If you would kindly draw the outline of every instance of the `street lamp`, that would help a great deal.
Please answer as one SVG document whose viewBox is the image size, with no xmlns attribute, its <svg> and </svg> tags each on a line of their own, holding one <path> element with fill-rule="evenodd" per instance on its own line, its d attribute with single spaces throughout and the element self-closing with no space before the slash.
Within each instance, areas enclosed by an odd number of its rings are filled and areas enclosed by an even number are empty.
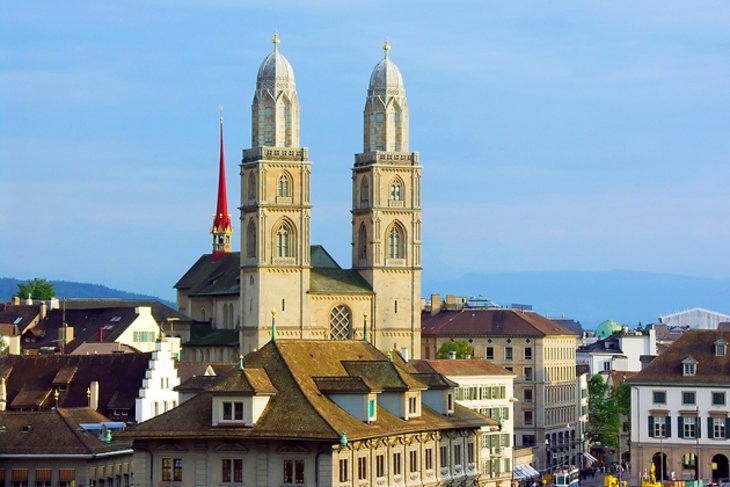
<svg viewBox="0 0 730 487">
<path fill-rule="evenodd" d="M 545 443 L 545 463 L 546 469 L 550 474 L 550 443 L 549 438 L 550 437 L 546 436 Z"/>
</svg>

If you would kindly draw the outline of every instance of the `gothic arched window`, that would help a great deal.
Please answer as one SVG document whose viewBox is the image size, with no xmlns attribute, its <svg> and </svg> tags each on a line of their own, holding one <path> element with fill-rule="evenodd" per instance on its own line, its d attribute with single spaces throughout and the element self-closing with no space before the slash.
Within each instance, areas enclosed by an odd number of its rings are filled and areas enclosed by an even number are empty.
<svg viewBox="0 0 730 487">
<path fill-rule="evenodd" d="M 256 194 L 256 178 L 254 172 L 251 172 L 248 177 L 247 188 L 247 200 L 251 201 L 255 200 Z"/>
<path fill-rule="evenodd" d="M 247 257 L 252 258 L 256 257 L 256 249 L 257 239 L 256 230 L 256 226 L 253 219 L 250 219 L 247 227 L 246 242 L 246 253 Z"/>
<path fill-rule="evenodd" d="M 274 236 L 275 242 L 275 255 L 278 257 L 295 257 L 295 235 L 294 226 L 289 221 L 285 220 L 277 229 Z"/>
<path fill-rule="evenodd" d="M 367 177 L 363 177 L 361 181 L 360 188 L 360 207 L 363 208 L 369 206 L 369 183 Z"/>
<path fill-rule="evenodd" d="M 400 225 L 396 224 L 390 227 L 387 238 L 388 240 L 388 258 L 397 258 L 401 259 L 405 257 L 405 242 L 404 233 Z"/>
<path fill-rule="evenodd" d="M 352 322 L 350 309 L 344 305 L 338 305 L 331 310 L 329 319 L 330 331 L 329 336 L 331 340 L 348 340 L 351 336 L 351 328 Z"/>
<path fill-rule="evenodd" d="M 359 260 L 363 260 L 363 261 L 367 259 L 367 244 L 368 246 L 367 237 L 367 231 L 364 223 L 360 225 L 358 236 L 358 256 Z"/>
<path fill-rule="evenodd" d="M 399 201 L 403 199 L 402 183 L 399 179 L 395 179 L 391 185 L 389 197 L 390 200 L 394 200 Z"/>
<path fill-rule="evenodd" d="M 278 181 L 277 191 L 277 195 L 281 197 L 287 197 L 291 196 L 291 182 L 289 177 L 287 174 L 283 174 Z"/>
</svg>

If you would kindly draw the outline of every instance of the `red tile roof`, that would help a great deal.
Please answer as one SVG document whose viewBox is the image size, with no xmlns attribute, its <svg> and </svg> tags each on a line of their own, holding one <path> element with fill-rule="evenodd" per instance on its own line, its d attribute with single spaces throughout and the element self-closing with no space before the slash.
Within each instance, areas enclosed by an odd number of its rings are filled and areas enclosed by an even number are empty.
<svg viewBox="0 0 730 487">
<path fill-rule="evenodd" d="M 414 360 L 410 362 L 421 372 L 426 372 L 435 371 L 448 377 L 455 376 L 499 375 L 506 376 L 515 376 L 514 372 L 509 371 L 506 369 L 483 359 L 459 359 L 453 360 L 443 359 L 441 360 Z"/>
<path fill-rule="evenodd" d="M 422 315 L 422 337 L 435 336 L 451 337 L 458 336 L 529 336 L 538 337 L 558 335 L 568 335 L 575 336 L 575 333 L 555 322 L 533 312 L 521 311 L 510 309 L 486 309 L 467 308 L 457 311 L 442 311 L 435 315 L 425 311 Z"/>
</svg>

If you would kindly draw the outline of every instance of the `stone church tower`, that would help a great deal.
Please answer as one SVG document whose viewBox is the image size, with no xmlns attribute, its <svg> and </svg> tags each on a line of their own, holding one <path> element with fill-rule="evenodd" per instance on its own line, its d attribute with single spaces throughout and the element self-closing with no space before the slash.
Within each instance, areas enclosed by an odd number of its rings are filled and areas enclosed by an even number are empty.
<svg viewBox="0 0 730 487">
<path fill-rule="evenodd" d="M 421 310 L 421 214 L 420 191 L 421 168 L 417 153 L 408 150 L 408 108 L 403 80 L 399 69 L 388 57 L 390 47 L 386 41 L 384 58 L 375 66 L 371 76 L 364 111 L 364 153 L 357 154 L 352 172 L 352 265 L 370 284 L 374 292 L 373 315 L 373 344 L 382 349 L 407 347 L 414 356 L 420 356 Z"/>
<path fill-rule="evenodd" d="M 310 282 L 310 186 L 311 164 L 308 158 L 308 149 L 299 146 L 299 107 L 293 70 L 290 64 L 278 50 L 279 38 L 274 36 L 274 50 L 263 60 L 258 72 L 252 107 L 252 148 L 244 150 L 241 168 L 241 272 L 240 276 L 241 350 L 245 351 L 259 348 L 271 339 L 271 326 L 275 314 L 276 326 L 280 336 L 308 338 L 306 332 L 310 319 L 307 298 Z"/>
</svg>

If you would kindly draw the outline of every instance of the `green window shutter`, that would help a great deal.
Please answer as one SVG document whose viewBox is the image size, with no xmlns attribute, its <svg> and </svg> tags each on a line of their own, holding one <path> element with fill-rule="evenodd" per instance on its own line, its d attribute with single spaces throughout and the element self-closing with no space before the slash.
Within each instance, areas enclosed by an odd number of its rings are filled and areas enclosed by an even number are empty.
<svg viewBox="0 0 730 487">
<path fill-rule="evenodd" d="M 701 419 L 698 415 L 695 419 L 696 431 L 696 438 L 701 438 Z"/>
<path fill-rule="evenodd" d="M 655 423 L 654 418 L 653 416 L 649 416 L 648 419 L 648 427 L 649 437 L 654 437 L 654 425 Z"/>
<path fill-rule="evenodd" d="M 725 437 L 726 439 L 730 437 L 730 417 L 727 417 L 725 420 Z"/>
<path fill-rule="evenodd" d="M 669 416 L 665 418 L 666 424 L 666 438 L 670 438 L 671 436 L 671 417 Z"/>
<path fill-rule="evenodd" d="M 681 415 L 680 417 L 679 415 L 677 425 L 678 423 L 678 436 L 679 438 L 683 438 L 684 436 L 684 428 L 683 430 L 684 423 L 684 419 Z"/>
<path fill-rule="evenodd" d="M 714 437 L 713 418 L 708 416 L 707 421 L 707 435 L 709 439 L 713 439 Z"/>
</svg>

